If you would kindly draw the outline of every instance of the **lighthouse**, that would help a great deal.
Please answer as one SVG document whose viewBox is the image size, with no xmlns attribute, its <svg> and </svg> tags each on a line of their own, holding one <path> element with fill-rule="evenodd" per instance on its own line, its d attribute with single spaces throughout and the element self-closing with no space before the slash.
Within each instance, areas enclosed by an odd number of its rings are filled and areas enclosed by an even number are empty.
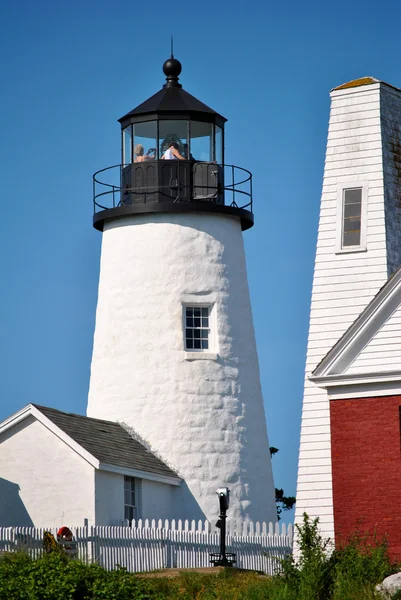
<svg viewBox="0 0 401 600">
<path fill-rule="evenodd" d="M 177 474 L 184 482 L 175 491 L 172 513 L 175 517 L 214 520 L 217 513 L 216 488 L 226 486 L 230 489 L 230 518 L 244 518 L 256 521 L 276 521 L 276 512 L 271 464 L 247 276 L 242 232 L 254 225 L 251 173 L 244 168 L 226 164 L 224 148 L 225 118 L 185 91 L 179 82 L 181 63 L 172 56 L 162 67 L 167 80 L 160 91 L 121 118 L 122 152 L 121 164 L 101 170 L 94 176 L 94 227 L 102 233 L 101 264 L 87 416 L 121 423 Z"/>
</svg>

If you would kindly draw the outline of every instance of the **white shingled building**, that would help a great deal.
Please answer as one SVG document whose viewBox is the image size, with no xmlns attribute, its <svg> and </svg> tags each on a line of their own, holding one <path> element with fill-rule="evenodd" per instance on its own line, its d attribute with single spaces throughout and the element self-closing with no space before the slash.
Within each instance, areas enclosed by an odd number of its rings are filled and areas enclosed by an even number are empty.
<svg viewBox="0 0 401 600">
<path fill-rule="evenodd" d="M 319 517 L 322 531 L 330 537 L 347 537 L 357 530 L 375 530 L 388 536 L 393 554 L 399 557 L 401 549 L 400 529 L 401 505 L 399 498 L 401 375 L 400 301 L 401 229 L 401 90 L 372 78 L 363 78 L 335 88 L 331 93 L 331 106 L 312 295 L 303 405 L 297 493 L 296 522 L 301 522 L 303 512 Z"/>
<path fill-rule="evenodd" d="M 53 523 L 79 525 L 84 518 L 95 524 L 115 524 L 134 517 L 154 518 L 215 519 L 218 514 L 217 487 L 227 487 L 231 490 L 229 517 L 270 522 L 276 520 L 274 488 L 246 269 L 242 231 L 253 227 L 251 174 L 246 169 L 224 164 L 224 128 L 226 119 L 183 90 L 178 80 L 182 65 L 172 57 L 162 67 L 167 78 L 162 90 L 120 119 L 122 130 L 122 164 L 95 174 L 94 227 L 102 232 L 101 264 L 87 418 L 40 407 L 29 407 L 0 426 L 0 489 L 8 490 L 8 511 L 0 509 L 0 525 L 9 522 L 14 500 L 21 510 L 10 519 L 14 525 L 23 513 L 21 501 L 35 526 L 45 524 L 44 512 Z M 80 508 L 68 511 L 68 501 L 58 500 L 77 472 L 84 493 L 80 499 Z M 55 477 L 60 486 L 56 495 L 49 487 L 49 474 L 55 471 L 51 448 L 57 448 L 60 458 Z M 31 453 L 32 467 L 19 474 L 18 459 Z M 135 506 L 125 500 L 135 497 Z"/>
</svg>

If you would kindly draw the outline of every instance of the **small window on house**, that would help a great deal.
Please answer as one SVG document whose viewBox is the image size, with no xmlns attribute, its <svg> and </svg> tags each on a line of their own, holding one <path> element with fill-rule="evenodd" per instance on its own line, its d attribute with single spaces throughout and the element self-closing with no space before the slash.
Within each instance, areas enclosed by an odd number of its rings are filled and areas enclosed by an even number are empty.
<svg viewBox="0 0 401 600">
<path fill-rule="evenodd" d="M 361 227 L 362 205 L 362 188 L 349 188 L 343 190 L 343 196 L 342 243 L 342 248 L 355 247 L 361 246 Z"/>
<path fill-rule="evenodd" d="M 185 314 L 185 349 L 191 351 L 195 351 L 210 350 L 210 307 L 200 306 L 184 306 Z"/>
<path fill-rule="evenodd" d="M 136 478 L 128 476 L 124 476 L 124 519 L 128 521 L 131 526 L 133 520 L 137 519 L 137 492 Z"/>
</svg>

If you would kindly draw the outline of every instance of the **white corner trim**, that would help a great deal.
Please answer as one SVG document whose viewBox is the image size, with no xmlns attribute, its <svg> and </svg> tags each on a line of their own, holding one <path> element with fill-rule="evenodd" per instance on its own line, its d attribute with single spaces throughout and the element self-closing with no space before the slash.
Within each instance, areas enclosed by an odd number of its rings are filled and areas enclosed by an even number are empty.
<svg viewBox="0 0 401 600">
<path fill-rule="evenodd" d="M 386 372 L 359 374 L 346 375 L 348 374 L 329 375 L 318 377 L 311 376 L 309 379 L 314 383 L 320 387 L 328 389 L 334 387 L 361 385 L 368 386 L 377 384 L 401 382 L 401 371 L 390 371 Z"/>
<path fill-rule="evenodd" d="M 365 180 L 355 178 L 351 180 L 345 180 L 338 183 L 337 190 L 336 224 L 336 240 L 335 253 L 337 254 L 367 251 L 367 212 L 369 181 Z M 344 205 L 343 201 L 344 191 L 353 188 L 362 188 L 361 201 L 361 218 L 360 245 L 342 247 L 343 225 L 343 213 Z"/>
<path fill-rule="evenodd" d="M 324 383 L 329 376 L 342 375 L 367 344 L 382 324 L 393 314 L 400 304 L 401 280 L 401 269 L 399 269 L 387 282 L 349 328 L 327 354 L 313 372 L 310 379 L 316 383 Z"/>
<path fill-rule="evenodd" d="M 219 354 L 215 353 L 206 352 L 198 351 L 185 351 L 184 354 L 185 360 L 189 361 L 196 360 L 217 360 Z"/>
<path fill-rule="evenodd" d="M 30 404 L 25 407 L 4 421 L 0 425 L 0 435 L 29 416 L 32 416 L 48 429 L 74 451 L 91 465 L 95 468 L 99 468 L 99 461 L 91 454 L 75 441 L 44 415 L 41 411 L 31 404 Z"/>
<path fill-rule="evenodd" d="M 20 422 L 26 418 L 31 415 L 31 405 L 27 405 L 20 410 L 9 417 L 0 423 L 0 435 L 16 425 L 16 424 Z"/>
<path fill-rule="evenodd" d="M 337 386 L 333 382 L 333 386 L 327 389 L 328 397 L 330 401 L 345 399 L 351 400 L 355 398 L 368 398 L 386 396 L 396 396 L 401 395 L 401 380 L 394 380 L 382 381 L 378 380 L 367 381 L 363 383 L 355 382 L 348 385 L 344 382 Z"/>
<path fill-rule="evenodd" d="M 181 478 L 177 477 L 162 475 L 140 470 L 128 468 L 129 467 L 122 467 L 106 463 L 99 463 L 99 470 L 101 470 L 120 474 L 144 479 L 172 485 L 176 486 L 180 486 L 182 482 Z"/>
</svg>

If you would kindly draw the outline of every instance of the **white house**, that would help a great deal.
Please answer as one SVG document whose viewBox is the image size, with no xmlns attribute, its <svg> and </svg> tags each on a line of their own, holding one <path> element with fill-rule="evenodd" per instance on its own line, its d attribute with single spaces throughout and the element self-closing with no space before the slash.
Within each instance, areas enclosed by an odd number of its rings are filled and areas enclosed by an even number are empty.
<svg viewBox="0 0 401 600">
<path fill-rule="evenodd" d="M 168 466 L 150 452 L 120 424 L 62 412 L 51 408 L 30 404 L 0 424 L 0 526 L 31 526 L 40 527 L 81 526 L 86 522 L 90 525 L 120 525 L 135 518 L 153 519 L 180 517 L 180 508 L 177 504 L 176 495 L 182 480 Z"/>
<path fill-rule="evenodd" d="M 312 295 L 303 405 L 297 493 L 296 522 L 301 522 L 303 512 L 319 518 L 322 532 L 339 541 L 358 531 L 387 535 L 393 556 L 401 559 L 401 458 L 400 435 L 401 379 L 401 270 L 401 90 L 368 76 L 340 86 L 331 91 L 331 106 Z"/>
</svg>

